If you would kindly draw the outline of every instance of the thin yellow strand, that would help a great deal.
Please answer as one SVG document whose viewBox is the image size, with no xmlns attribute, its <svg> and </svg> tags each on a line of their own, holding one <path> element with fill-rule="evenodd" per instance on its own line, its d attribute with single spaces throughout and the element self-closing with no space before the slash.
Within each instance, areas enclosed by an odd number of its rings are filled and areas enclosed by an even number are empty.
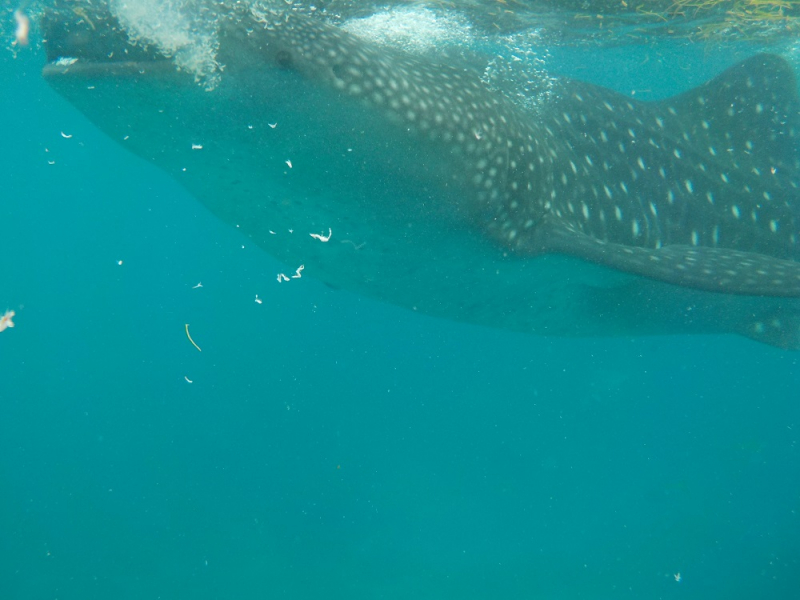
<svg viewBox="0 0 800 600">
<path fill-rule="evenodd" d="M 187 337 L 192 344 L 198 351 L 202 351 L 200 347 L 195 343 L 191 336 L 189 332 L 189 324 L 185 324 L 185 329 Z"/>
</svg>

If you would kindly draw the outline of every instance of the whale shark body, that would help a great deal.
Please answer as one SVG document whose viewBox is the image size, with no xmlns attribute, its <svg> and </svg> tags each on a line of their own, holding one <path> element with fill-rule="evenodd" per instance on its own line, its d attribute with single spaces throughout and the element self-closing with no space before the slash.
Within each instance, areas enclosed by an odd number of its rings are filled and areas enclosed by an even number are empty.
<svg viewBox="0 0 800 600">
<path fill-rule="evenodd" d="M 577 336 L 682 333 L 737 333 L 782 348 L 800 348 L 799 136 L 800 108 L 793 72 L 783 58 L 755 55 L 692 91 L 649 104 L 588 83 L 559 78 L 552 93 L 533 110 L 521 107 L 499 92 L 488 89 L 477 70 L 459 68 L 370 43 L 324 21 L 289 10 L 256 12 L 237 6 L 220 20 L 217 59 L 221 67 L 215 89 L 206 89 L 157 50 L 133 44 L 111 14 L 56 9 L 43 17 L 48 61 L 43 73 L 49 83 L 118 143 L 170 173 L 216 215 L 239 228 L 263 248 L 286 263 L 335 286 L 435 316 L 530 333 Z"/>
</svg>

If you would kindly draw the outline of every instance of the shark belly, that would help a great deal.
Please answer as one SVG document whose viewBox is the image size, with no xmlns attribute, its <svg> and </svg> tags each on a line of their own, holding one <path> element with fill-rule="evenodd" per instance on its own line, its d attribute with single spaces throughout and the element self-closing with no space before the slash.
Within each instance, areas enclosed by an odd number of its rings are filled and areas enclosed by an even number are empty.
<svg viewBox="0 0 800 600">
<path fill-rule="evenodd" d="M 536 178 L 515 177 L 508 152 L 481 153 L 492 133 L 474 126 L 474 119 L 526 119 L 507 100 L 490 98 L 461 131 L 450 125 L 436 130 L 436 115 L 427 116 L 415 94 L 428 82 L 453 73 L 428 63 L 420 64 L 423 80 L 398 82 L 397 110 L 388 92 L 371 101 L 358 86 L 376 76 L 369 61 L 381 54 L 380 63 L 397 61 L 403 71 L 416 66 L 416 60 L 373 47 L 333 27 L 291 15 L 280 27 L 238 14 L 220 40 L 220 61 L 227 65 L 217 87 L 209 92 L 163 61 L 143 62 L 123 73 L 109 73 L 109 67 L 45 69 L 49 83 L 115 140 L 172 175 L 217 216 L 238 228 L 291 269 L 303 264 L 305 273 L 338 287 L 434 316 L 528 333 L 583 336 L 678 333 L 737 332 L 783 348 L 800 346 L 800 308 L 794 294 L 738 295 L 681 284 L 620 262 L 601 260 L 604 244 L 630 242 L 617 236 L 597 234 L 581 203 L 596 219 L 607 184 L 569 181 L 569 190 L 546 205 L 532 203 L 531 216 L 557 209 L 563 213 L 558 225 L 544 235 L 515 234 L 509 244 L 508 210 L 495 207 L 520 202 L 515 183 L 536 194 L 558 188 L 561 173 L 582 156 L 573 144 L 571 153 L 547 142 L 537 149 L 545 158 L 535 162 Z M 302 53 L 305 36 L 323 37 L 326 51 L 359 60 L 327 64 L 318 52 Z M 535 125 L 514 128 L 516 135 L 546 139 L 546 129 Z M 466 103 L 489 93 L 470 88 Z M 469 74 L 457 77 L 456 83 L 474 85 Z M 535 151 L 522 152 L 532 165 Z M 638 168 L 634 159 L 619 169 Z M 776 260 L 793 261 L 791 251 Z M 608 217 L 614 219 L 613 205 L 607 205 Z M 327 243 L 309 234 L 328 235 Z M 640 198 L 642 210 L 653 210 Z M 691 234 L 680 245 L 691 246 Z"/>
</svg>

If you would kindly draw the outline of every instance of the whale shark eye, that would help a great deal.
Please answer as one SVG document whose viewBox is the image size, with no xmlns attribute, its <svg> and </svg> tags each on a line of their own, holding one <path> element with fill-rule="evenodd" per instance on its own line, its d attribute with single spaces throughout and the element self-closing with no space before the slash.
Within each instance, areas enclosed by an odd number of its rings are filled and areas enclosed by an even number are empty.
<svg viewBox="0 0 800 600">
<path fill-rule="evenodd" d="M 293 67 L 293 59 L 291 53 L 285 50 L 277 51 L 276 58 L 276 62 L 280 67 L 288 69 Z"/>
</svg>

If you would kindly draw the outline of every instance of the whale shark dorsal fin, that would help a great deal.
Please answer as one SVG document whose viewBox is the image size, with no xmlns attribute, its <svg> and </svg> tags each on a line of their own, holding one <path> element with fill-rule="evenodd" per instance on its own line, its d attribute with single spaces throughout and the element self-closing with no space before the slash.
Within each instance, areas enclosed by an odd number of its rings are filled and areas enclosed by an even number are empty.
<svg viewBox="0 0 800 600">
<path fill-rule="evenodd" d="M 749 173 L 780 173 L 785 177 L 789 169 L 794 176 L 800 167 L 795 139 L 795 135 L 800 133 L 800 105 L 794 73 L 787 62 L 776 55 L 758 54 L 731 67 L 713 79 L 686 93 L 656 103 L 658 113 L 663 115 L 664 130 L 680 132 L 680 138 L 676 141 L 696 147 L 706 158 L 727 169 L 742 169 Z"/>
</svg>

